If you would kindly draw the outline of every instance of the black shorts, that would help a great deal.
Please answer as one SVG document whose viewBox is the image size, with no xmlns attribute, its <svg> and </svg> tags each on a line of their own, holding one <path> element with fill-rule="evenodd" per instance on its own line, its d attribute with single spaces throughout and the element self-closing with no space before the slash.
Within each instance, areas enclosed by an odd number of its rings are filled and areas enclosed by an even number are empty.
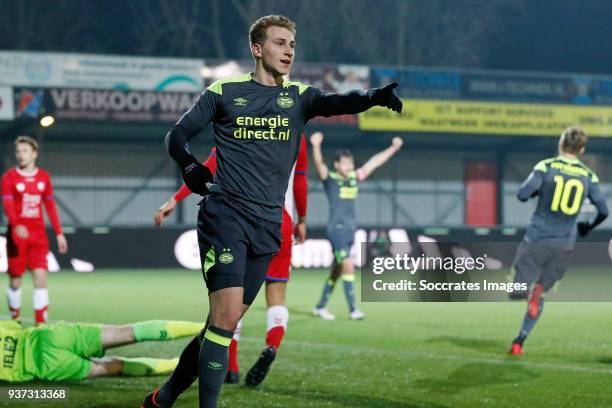
<svg viewBox="0 0 612 408">
<path fill-rule="evenodd" d="M 513 267 L 515 272 L 515 283 L 525 283 L 529 286 L 535 283 L 541 284 L 546 291 L 553 287 L 553 285 L 563 277 L 567 269 L 570 257 L 573 251 L 572 247 L 541 241 L 532 241 L 530 242 L 522 241 L 518 247 Z"/>
<path fill-rule="evenodd" d="M 354 228 L 331 228 L 327 230 L 328 234 L 328 237 L 331 243 L 336 263 L 340 263 L 345 259 L 349 257 L 351 248 L 353 244 L 354 238 Z"/>
<path fill-rule="evenodd" d="M 276 223 L 244 215 L 229 205 L 221 195 L 212 195 L 204 198 L 200 204 L 197 227 L 199 248 L 203 274 L 209 293 L 230 287 L 244 287 L 243 303 L 249 305 L 253 302 L 264 281 L 271 258 L 279 250 L 281 238 L 280 231 L 282 225 Z"/>
</svg>

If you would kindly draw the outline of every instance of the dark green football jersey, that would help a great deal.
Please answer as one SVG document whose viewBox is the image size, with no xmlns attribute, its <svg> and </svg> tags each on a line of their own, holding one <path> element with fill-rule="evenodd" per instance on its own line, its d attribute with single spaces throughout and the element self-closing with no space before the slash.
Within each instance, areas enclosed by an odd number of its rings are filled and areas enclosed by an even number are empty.
<svg viewBox="0 0 612 408">
<path fill-rule="evenodd" d="M 372 100 L 364 90 L 343 94 L 327 94 L 316 88 L 296 82 L 284 81 L 280 86 L 265 86 L 253 80 L 250 73 L 241 76 L 215 82 L 205 90 L 194 105 L 176 124 L 191 128 L 203 128 L 212 122 L 218 165 L 214 180 L 218 190 L 227 200 L 230 205 L 242 212 L 274 222 L 281 222 L 285 194 L 290 174 L 298 153 L 301 135 L 306 122 L 313 117 L 362 112 L 372 106 Z"/>
<path fill-rule="evenodd" d="M 537 194 L 538 198 L 537 207 L 532 217 L 526 233 L 527 240 L 532 241 L 549 240 L 564 244 L 574 245 L 576 237 L 576 222 L 585 198 L 589 198 L 593 204 L 599 208 L 606 205 L 598 187 L 598 178 L 596 174 L 578 159 L 569 159 L 561 156 L 539 161 L 528 178 L 519 189 L 518 198 L 523 202 Z"/>
<path fill-rule="evenodd" d="M 346 179 L 336 172 L 330 172 L 327 178 L 323 182 L 329 205 L 329 219 L 328 224 L 329 228 L 341 228 L 354 229 L 356 224 L 355 207 L 355 202 L 358 196 L 359 187 L 356 172 L 352 171 Z"/>
</svg>

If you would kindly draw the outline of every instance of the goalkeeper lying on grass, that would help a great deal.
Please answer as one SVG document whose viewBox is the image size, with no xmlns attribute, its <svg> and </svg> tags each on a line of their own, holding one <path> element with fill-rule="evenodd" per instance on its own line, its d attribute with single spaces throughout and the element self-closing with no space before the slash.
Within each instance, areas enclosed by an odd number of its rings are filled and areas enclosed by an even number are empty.
<svg viewBox="0 0 612 408">
<path fill-rule="evenodd" d="M 194 335 L 201 331 L 202 323 L 175 321 L 149 321 L 119 326 L 79 323 L 62 323 L 23 328 L 16 321 L 0 321 L 0 381 L 16 382 L 33 380 L 56 381 L 76 381 L 94 377 L 118 375 L 133 376 L 144 376 L 170 373 L 176 366 L 179 358 L 169 359 L 113 357 L 103 357 L 106 349 L 144 341 L 169 340 Z"/>
</svg>

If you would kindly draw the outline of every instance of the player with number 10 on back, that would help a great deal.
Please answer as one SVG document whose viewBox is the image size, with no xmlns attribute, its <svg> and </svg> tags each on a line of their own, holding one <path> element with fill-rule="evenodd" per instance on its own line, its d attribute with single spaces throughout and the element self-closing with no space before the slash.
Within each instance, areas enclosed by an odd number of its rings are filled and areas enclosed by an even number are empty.
<svg viewBox="0 0 612 408">
<path fill-rule="evenodd" d="M 599 188 L 599 179 L 593 171 L 577 158 L 584 153 L 587 142 L 587 136 L 581 128 L 569 127 L 562 132 L 559 142 L 559 156 L 540 161 L 520 188 L 517 196 L 520 201 L 526 201 L 530 198 L 538 196 L 537 206 L 523 240 L 517 250 L 513 268 L 516 283 L 526 283 L 530 289 L 526 292 L 512 292 L 511 299 L 528 299 L 528 308 L 518 335 L 512 342 L 510 353 L 515 356 L 523 353 L 523 344 L 543 311 L 544 295 L 565 274 L 577 235 L 584 236 L 608 217 L 608 208 Z M 582 205 L 587 196 L 599 213 L 592 222 L 576 222 Z"/>
</svg>

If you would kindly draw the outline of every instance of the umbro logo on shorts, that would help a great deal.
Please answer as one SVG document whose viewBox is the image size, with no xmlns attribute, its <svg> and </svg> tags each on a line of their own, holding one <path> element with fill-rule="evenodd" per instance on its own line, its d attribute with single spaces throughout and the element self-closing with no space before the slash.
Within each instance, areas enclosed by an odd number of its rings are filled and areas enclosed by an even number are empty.
<svg viewBox="0 0 612 408">
<path fill-rule="evenodd" d="M 217 371 L 221 369 L 222 369 L 223 365 L 219 363 L 215 362 L 208 362 L 208 366 L 210 369 L 217 370 Z"/>
</svg>

